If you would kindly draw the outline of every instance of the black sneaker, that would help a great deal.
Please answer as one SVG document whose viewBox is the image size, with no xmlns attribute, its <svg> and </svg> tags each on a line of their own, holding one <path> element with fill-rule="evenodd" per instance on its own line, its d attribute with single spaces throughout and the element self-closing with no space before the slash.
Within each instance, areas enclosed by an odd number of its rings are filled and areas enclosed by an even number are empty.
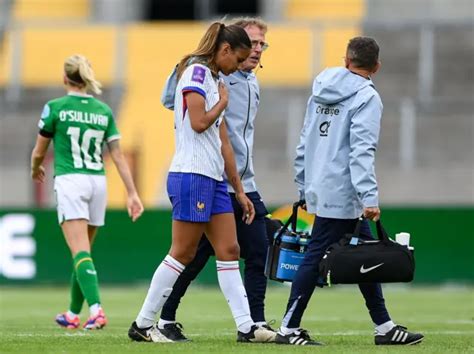
<svg viewBox="0 0 474 354">
<path fill-rule="evenodd" d="M 384 335 L 376 334 L 375 337 L 375 345 L 412 345 L 420 343 L 424 337 L 421 333 L 412 333 L 407 331 L 407 328 L 400 325 L 397 325 Z"/>
<path fill-rule="evenodd" d="M 237 336 L 237 342 L 258 343 L 266 343 L 275 341 L 276 333 L 268 329 L 264 327 L 260 327 L 253 325 L 249 333 L 245 333 L 238 331 Z"/>
<path fill-rule="evenodd" d="M 299 329 L 293 333 L 286 335 L 284 335 L 278 332 L 275 339 L 275 344 L 298 345 L 311 345 L 315 346 L 319 345 L 323 345 L 323 343 L 312 340 L 307 330 Z"/>
<path fill-rule="evenodd" d="M 177 322 L 173 323 L 165 324 L 163 329 L 158 328 L 159 331 L 170 340 L 174 342 L 184 342 L 191 341 L 181 332 L 183 331 L 183 327 L 181 323 Z"/>
<path fill-rule="evenodd" d="M 260 327 L 264 328 L 268 330 L 276 333 L 277 331 L 270 326 L 276 322 L 275 320 L 272 320 L 270 321 L 269 322 L 262 325 Z"/>
<path fill-rule="evenodd" d="M 156 325 L 144 328 L 139 328 L 135 321 L 134 321 L 129 329 L 128 334 L 129 338 L 134 341 L 141 342 L 158 342 L 156 343 L 174 342 L 163 335 Z"/>
</svg>

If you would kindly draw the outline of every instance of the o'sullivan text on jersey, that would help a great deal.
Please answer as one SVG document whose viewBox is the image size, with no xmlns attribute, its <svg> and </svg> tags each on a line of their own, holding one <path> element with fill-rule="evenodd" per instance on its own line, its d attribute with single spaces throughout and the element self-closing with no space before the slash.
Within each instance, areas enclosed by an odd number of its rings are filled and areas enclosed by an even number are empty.
<svg viewBox="0 0 474 354">
<path fill-rule="evenodd" d="M 59 120 L 63 122 L 67 120 L 67 121 L 72 122 L 77 122 L 89 124 L 97 124 L 106 127 L 108 126 L 108 117 L 105 115 L 79 111 L 71 110 L 61 110 L 59 113 Z"/>
<path fill-rule="evenodd" d="M 48 102 L 45 106 L 38 125 L 43 136 L 52 138 L 55 148 L 54 164 L 55 168 L 55 176 L 76 173 L 101 175 L 105 174 L 102 157 L 103 143 L 112 141 L 120 138 L 110 107 L 94 97 L 71 94 Z"/>
</svg>

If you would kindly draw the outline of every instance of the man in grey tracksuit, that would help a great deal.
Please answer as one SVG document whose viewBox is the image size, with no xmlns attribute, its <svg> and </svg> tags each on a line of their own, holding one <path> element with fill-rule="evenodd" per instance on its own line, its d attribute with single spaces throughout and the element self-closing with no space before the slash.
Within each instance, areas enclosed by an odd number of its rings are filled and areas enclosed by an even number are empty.
<svg viewBox="0 0 474 354">
<path fill-rule="evenodd" d="M 265 321 L 264 310 L 264 302 L 267 283 L 264 271 L 268 243 L 266 233 L 265 217 L 268 212 L 258 192 L 254 177 L 253 155 L 254 128 L 260 97 L 258 82 L 253 70 L 259 66 L 261 54 L 269 46 L 265 42 L 266 24 L 259 19 L 245 18 L 233 23 L 244 28 L 251 39 L 252 49 L 250 56 L 241 64 L 240 70 L 228 76 L 220 74 L 227 87 L 229 96 L 229 102 L 225 112 L 225 117 L 229 138 L 233 148 L 237 167 L 245 193 L 254 205 L 256 214 L 253 222 L 249 225 L 242 221 L 242 209 L 236 199 L 232 187 L 228 183 L 228 190 L 232 200 L 236 223 L 238 240 L 241 252 L 241 257 L 245 260 L 244 283 L 248 298 L 252 318 L 257 325 L 270 328 Z M 176 323 L 176 312 L 181 298 L 185 293 L 190 284 L 204 267 L 209 258 L 213 254 L 213 250 L 207 238 L 203 236 L 194 260 L 188 265 L 179 277 L 169 297 L 162 310 L 158 326 L 166 330 L 169 339 L 176 341 L 182 341 L 186 340 L 179 323 Z"/>
<path fill-rule="evenodd" d="M 305 309 L 318 282 L 318 265 L 328 246 L 338 241 L 346 234 L 353 232 L 359 217 L 363 215 L 369 219 L 378 220 L 380 214 L 378 198 L 378 190 L 374 168 L 375 153 L 377 149 L 383 105 L 370 77 L 378 71 L 380 64 L 378 58 L 379 48 L 374 39 L 366 37 L 355 37 L 348 43 L 344 67 L 330 68 L 325 70 L 314 79 L 312 94 L 308 101 L 305 119 L 295 161 L 296 184 L 309 212 L 317 215 L 317 219 L 312 231 L 312 237 L 305 257 L 295 276 L 285 315 L 275 341 L 280 344 L 303 345 L 319 345 L 320 343 L 311 339 L 307 331 L 300 328 L 300 323 Z M 380 284 L 359 284 L 372 320 L 375 325 L 375 344 L 416 344 L 424 338 L 421 334 L 407 332 L 405 327 L 396 325 L 391 319 L 386 308 Z M 360 237 L 372 238 L 367 220 L 363 220 Z"/>
</svg>

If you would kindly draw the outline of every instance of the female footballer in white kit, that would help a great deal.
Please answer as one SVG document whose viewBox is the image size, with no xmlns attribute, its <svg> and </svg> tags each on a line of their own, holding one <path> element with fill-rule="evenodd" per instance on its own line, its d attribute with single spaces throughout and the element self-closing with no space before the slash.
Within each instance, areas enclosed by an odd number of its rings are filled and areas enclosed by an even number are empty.
<svg viewBox="0 0 474 354">
<path fill-rule="evenodd" d="M 90 317 L 82 326 L 86 329 L 99 329 L 107 325 L 107 319 L 101 306 L 97 274 L 90 252 L 98 228 L 104 224 L 106 205 L 106 183 L 102 152 L 103 142 L 107 143 L 112 160 L 117 168 L 128 193 L 127 206 L 130 217 L 135 221 L 144 211 L 128 167 L 121 151 L 119 143 L 120 135 L 116 127 L 110 107 L 87 93 L 101 94 L 100 84 L 94 77 L 94 73 L 87 59 L 81 55 L 73 55 L 65 60 L 63 81 L 68 95 L 50 101 L 45 105 L 39 124 L 40 129 L 31 158 L 31 175 L 34 181 L 44 182 L 45 172 L 42 164 L 51 140 L 54 142 L 54 188 L 56 195 L 58 218 L 68 246 L 73 258 L 73 269 L 71 281 L 71 302 L 68 312 L 57 315 L 56 321 L 60 326 L 71 329 L 78 328 L 80 324 L 79 316 L 85 299 L 89 303 Z"/>
<path fill-rule="evenodd" d="M 138 316 L 131 326 L 128 335 L 134 341 L 171 342 L 155 324 L 157 314 L 163 306 L 179 275 L 194 258 L 200 238 L 204 232 L 215 250 L 219 284 L 232 312 L 242 342 L 267 342 L 275 336 L 270 330 L 256 326 L 251 317 L 248 301 L 239 271 L 239 248 L 232 205 L 223 176 L 225 172 L 236 193 L 236 197 L 243 209 L 246 222 L 251 223 L 255 215 L 253 205 L 245 194 L 236 169 L 233 153 L 227 134 L 223 113 L 228 101 L 227 90 L 224 83 L 219 80 L 219 71 L 229 76 L 250 55 L 251 43 L 246 31 L 238 26 L 215 22 L 210 26 L 193 53 L 184 57 L 177 68 L 178 80 L 175 99 L 175 113 L 176 151 L 169 172 L 167 184 L 168 194 L 173 207 L 172 244 L 169 253 L 155 271 L 146 299 Z"/>
</svg>

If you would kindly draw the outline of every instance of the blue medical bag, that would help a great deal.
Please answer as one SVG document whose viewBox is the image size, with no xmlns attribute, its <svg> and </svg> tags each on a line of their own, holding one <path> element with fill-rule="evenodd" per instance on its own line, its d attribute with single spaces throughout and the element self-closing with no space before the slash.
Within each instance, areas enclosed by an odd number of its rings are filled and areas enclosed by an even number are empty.
<svg viewBox="0 0 474 354">
<path fill-rule="evenodd" d="M 293 204 L 293 210 L 292 214 L 288 220 L 275 234 L 273 238 L 273 242 L 269 245 L 266 262 L 265 271 L 265 275 L 270 279 L 282 282 L 286 281 L 291 282 L 304 258 L 307 247 L 311 237 L 308 232 L 296 232 L 297 210 L 302 203 L 298 202 Z M 289 227 L 291 223 L 291 229 Z"/>
</svg>

